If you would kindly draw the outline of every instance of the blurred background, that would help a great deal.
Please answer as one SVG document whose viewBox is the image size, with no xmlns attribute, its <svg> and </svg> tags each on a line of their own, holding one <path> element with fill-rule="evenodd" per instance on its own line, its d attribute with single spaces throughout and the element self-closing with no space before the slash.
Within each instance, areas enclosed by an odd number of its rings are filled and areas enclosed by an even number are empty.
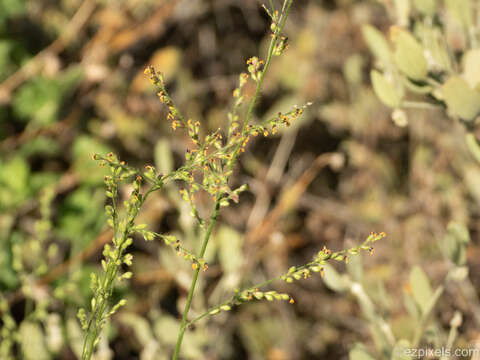
<svg viewBox="0 0 480 360">
<path fill-rule="evenodd" d="M 384 357 L 381 326 L 386 325 L 395 339 L 411 339 L 419 327 L 426 331 L 422 343 L 433 347 L 445 344 L 453 326 L 458 332 L 456 347 L 468 347 L 480 340 L 480 305 L 478 298 L 480 259 L 479 235 L 480 169 L 464 146 L 463 129 L 441 111 L 419 110 L 408 112 L 408 127 L 398 127 L 372 91 L 368 75 L 374 61 L 359 31 L 366 22 L 387 33 L 390 24 L 389 1 L 295 0 L 286 27 L 290 48 L 272 63 L 255 115 L 256 120 L 313 101 L 303 117 L 291 126 L 268 138 L 256 137 L 241 158 L 232 182 L 250 186 L 237 205 L 223 209 L 207 254 L 210 269 L 202 274 L 191 316 L 228 298 L 236 287 L 247 286 L 281 274 L 292 265 L 305 263 L 324 245 L 336 251 L 362 242 L 371 231 L 385 231 L 388 237 L 377 244 L 374 255 L 363 254 L 328 268 L 324 281 L 318 276 L 291 284 L 275 283 L 272 288 L 292 295 L 296 304 L 254 302 L 201 322 L 185 335 L 184 359 L 348 359 L 363 359 Z M 189 141 L 180 131 L 172 132 L 165 112 L 143 70 L 149 63 L 164 73 L 169 91 L 187 117 L 201 121 L 204 132 L 225 126 L 239 72 L 244 71 L 246 58 L 264 54 L 269 37 L 269 20 L 257 0 L 58 0 L 0 0 L 0 326 L 0 354 L 6 359 L 76 359 L 81 352 L 82 336 L 75 312 L 90 302 L 89 273 L 98 271 L 103 245 L 112 239 L 104 213 L 104 172 L 90 155 L 112 151 L 129 164 L 139 168 L 152 163 L 164 172 L 180 166 Z M 114 316 L 99 346 L 98 359 L 168 359 L 172 351 L 192 273 L 191 266 L 159 242 L 147 243 L 139 237 L 133 244 L 133 280 L 118 286 L 114 297 L 127 299 L 129 304 Z M 150 197 L 139 218 L 155 231 L 177 234 L 187 248 L 199 251 L 198 234 L 188 206 L 181 202 L 176 186 Z M 417 318 L 414 287 L 428 298 L 439 285 L 444 289 L 428 322 Z M 459 325 L 450 323 L 456 311 L 463 315 Z M 211 206 L 207 199 L 198 199 L 202 212 Z M 468 231 L 471 237 L 470 245 L 456 248 L 455 239 L 468 243 Z M 353 282 L 361 285 L 362 295 L 350 291 Z M 458 250 L 458 261 L 451 260 L 451 246 Z"/>
</svg>

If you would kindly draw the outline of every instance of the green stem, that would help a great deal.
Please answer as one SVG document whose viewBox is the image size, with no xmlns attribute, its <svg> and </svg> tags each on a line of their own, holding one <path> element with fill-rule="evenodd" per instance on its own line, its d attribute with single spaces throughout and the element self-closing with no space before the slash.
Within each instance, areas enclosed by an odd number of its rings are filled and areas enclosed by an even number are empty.
<svg viewBox="0 0 480 360">
<path fill-rule="evenodd" d="M 401 106 L 404 108 L 424 109 L 440 109 L 440 106 L 424 102 L 404 101 Z"/>
<path fill-rule="evenodd" d="M 188 295 L 186 304 L 183 312 L 182 319 L 175 349 L 173 356 L 173 360 L 177 360 L 179 355 L 180 350 L 187 322 L 187 318 L 193 297 L 199 273 L 200 267 L 195 270 Z M 215 205 L 215 207 L 212 215 L 210 219 L 210 222 L 205 235 L 200 252 L 198 257 L 201 258 L 204 256 L 211 234 L 219 212 L 220 206 L 220 201 L 221 197 L 220 196 Z"/>
</svg>

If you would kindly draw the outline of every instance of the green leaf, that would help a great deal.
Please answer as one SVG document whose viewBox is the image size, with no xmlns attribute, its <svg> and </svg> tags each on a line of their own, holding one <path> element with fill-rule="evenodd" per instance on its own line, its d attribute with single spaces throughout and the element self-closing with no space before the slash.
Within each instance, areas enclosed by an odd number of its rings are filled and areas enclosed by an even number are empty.
<svg viewBox="0 0 480 360">
<path fill-rule="evenodd" d="M 464 245 L 468 245 L 471 239 L 470 236 L 469 232 L 467 228 L 464 224 L 456 222 L 450 222 L 448 225 L 447 229 L 448 233 L 455 237 L 455 238 L 459 243 Z"/>
<path fill-rule="evenodd" d="M 472 120 L 480 113 L 480 93 L 472 89 L 467 82 L 458 76 L 451 76 L 440 89 L 440 93 L 447 105 L 449 113 L 455 116 L 458 116 L 464 120 Z"/>
<path fill-rule="evenodd" d="M 412 293 L 413 298 L 422 311 L 422 315 L 425 314 L 430 303 L 433 293 L 429 280 L 427 276 L 424 272 L 419 266 L 415 266 L 410 272 L 409 281 Z"/>
<path fill-rule="evenodd" d="M 443 286 L 439 286 L 435 291 L 426 304 L 422 316 L 425 318 L 429 316 L 433 310 L 438 300 L 442 294 L 444 290 Z"/>
<path fill-rule="evenodd" d="M 370 74 L 373 87 L 375 93 L 380 100 L 386 105 L 393 108 L 399 107 L 401 103 L 402 98 L 402 94 L 398 91 L 392 83 L 388 81 L 384 75 L 376 70 L 372 70 Z"/>
<path fill-rule="evenodd" d="M 472 27 L 473 21 L 473 13 L 471 0 L 446 0 L 446 6 L 448 11 L 463 27 L 468 28 Z"/>
<path fill-rule="evenodd" d="M 56 80 L 43 77 L 36 77 L 22 86 L 14 98 L 13 107 L 15 114 L 26 121 L 30 121 L 39 126 L 42 126 L 50 124 L 57 120 L 57 113 L 60 103 L 62 95 L 61 88 Z"/>
<path fill-rule="evenodd" d="M 173 156 L 170 145 L 167 139 L 159 139 L 155 146 L 154 152 L 155 166 L 159 172 L 165 174 L 170 173 L 173 169 L 174 165 Z"/>
<path fill-rule="evenodd" d="M 406 31 L 396 27 L 392 32 L 392 39 L 395 45 L 394 60 L 399 70 L 412 79 L 417 80 L 422 80 L 426 78 L 428 71 L 427 61 L 424 56 L 424 50 L 421 44 L 417 41 L 413 35 Z"/>
<path fill-rule="evenodd" d="M 471 49 L 464 54 L 462 60 L 463 67 L 463 71 L 462 76 L 470 86 L 472 89 L 476 89 L 480 82 L 480 66 L 479 68 L 480 60 L 480 49 Z"/>
<path fill-rule="evenodd" d="M 72 147 L 73 163 L 73 167 L 77 176 L 84 182 L 90 184 L 99 184 L 103 183 L 103 179 L 107 169 L 99 167 L 99 162 L 92 160 L 92 154 L 97 153 L 105 155 L 110 152 L 109 148 L 94 138 L 84 135 L 77 137 Z"/>
<path fill-rule="evenodd" d="M 134 334 L 136 338 L 144 348 L 146 346 L 152 341 L 155 341 L 151 327 L 149 323 L 145 318 L 138 315 L 134 313 L 122 312 L 118 317 L 120 322 L 126 326 L 132 329 Z"/>
<path fill-rule="evenodd" d="M 362 282 L 364 276 L 363 271 L 362 256 L 360 255 L 356 255 L 358 256 L 352 256 L 346 266 L 348 274 L 354 281 L 358 282 Z"/>
<path fill-rule="evenodd" d="M 374 27 L 368 24 L 362 26 L 362 34 L 370 50 L 382 63 L 386 64 L 391 63 L 392 56 L 388 42 L 382 32 L 381 32 Z"/>
<path fill-rule="evenodd" d="M 363 57 L 359 54 L 353 54 L 346 60 L 343 67 L 343 71 L 344 77 L 349 84 L 356 85 L 362 83 L 363 73 L 362 69 L 364 65 L 364 61 Z"/>
<path fill-rule="evenodd" d="M 417 11 L 418 11 L 424 15 L 429 16 L 434 16 L 436 11 L 437 5 L 438 4 L 436 4 L 438 0 L 413 0 L 413 4 Z"/>
<path fill-rule="evenodd" d="M 349 360 L 374 360 L 374 356 L 373 358 L 366 350 L 364 346 L 364 345 L 358 343 L 354 345 L 354 346 L 349 352 Z"/>
<path fill-rule="evenodd" d="M 19 333 L 21 347 L 23 356 L 22 358 L 26 360 L 47 360 L 51 358 L 46 346 L 45 337 L 39 324 L 29 321 L 23 321 L 20 326 Z"/>
<path fill-rule="evenodd" d="M 29 166 L 24 157 L 16 156 L 2 166 L 2 170 L 0 173 L 0 184 L 15 192 L 22 192 L 26 191 L 29 176 L 30 172 Z"/>
<path fill-rule="evenodd" d="M 9 17 L 19 15 L 25 11 L 25 0 L 0 0 L 0 18 L 4 16 Z"/>
<path fill-rule="evenodd" d="M 218 231 L 215 237 L 218 242 L 218 254 L 220 263 L 223 269 L 226 274 L 234 274 L 239 271 L 242 264 L 242 251 L 243 237 L 236 231 L 230 227 L 222 226 Z M 236 283 L 232 283 L 231 286 L 236 286 Z"/>
<path fill-rule="evenodd" d="M 394 5 L 395 7 L 395 11 L 396 21 L 399 26 L 406 27 L 408 26 L 409 19 L 411 10 L 411 6 L 410 1 L 406 0 L 393 0 Z"/>
</svg>

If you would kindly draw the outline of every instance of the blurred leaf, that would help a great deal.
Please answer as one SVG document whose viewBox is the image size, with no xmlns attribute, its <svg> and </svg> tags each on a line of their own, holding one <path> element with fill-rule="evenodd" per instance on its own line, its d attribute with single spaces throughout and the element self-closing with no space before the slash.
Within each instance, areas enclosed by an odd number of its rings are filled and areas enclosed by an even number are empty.
<svg viewBox="0 0 480 360">
<path fill-rule="evenodd" d="M 154 339 L 152 331 L 149 322 L 143 317 L 131 312 L 123 312 L 119 314 L 119 319 L 125 326 L 130 327 L 141 345 L 144 347 L 148 344 Z"/>
<path fill-rule="evenodd" d="M 403 300 L 404 306 L 409 314 L 412 318 L 418 321 L 420 319 L 421 315 L 419 309 L 416 304 L 414 300 L 411 296 L 411 294 L 406 291 L 403 291 Z"/>
<path fill-rule="evenodd" d="M 165 344 L 170 345 L 175 345 L 176 343 L 178 331 L 180 327 L 179 321 L 174 318 L 170 316 L 162 316 L 155 321 L 154 327 L 154 331 L 157 338 Z"/>
<path fill-rule="evenodd" d="M 0 172 L 0 183 L 4 186 L 15 192 L 21 192 L 26 190 L 28 179 L 30 172 L 29 166 L 24 157 L 16 156 L 2 166 L 2 172 Z"/>
<path fill-rule="evenodd" d="M 4 238 L 0 238 L 0 290 L 8 289 L 12 289 L 18 286 L 19 280 L 17 274 L 12 267 L 12 254 L 10 246 L 10 241 Z M 0 226 L 4 225 L 1 220 L 0 218 Z"/>
<path fill-rule="evenodd" d="M 428 70 L 427 62 L 424 56 L 424 50 L 421 44 L 417 41 L 413 35 L 406 31 L 397 27 L 393 27 L 391 31 L 391 36 L 395 47 L 394 60 L 399 69 L 410 78 L 416 80 L 422 80 L 426 77 Z"/>
<path fill-rule="evenodd" d="M 58 154 L 60 150 L 60 148 L 57 141 L 49 137 L 43 136 L 37 136 L 30 141 L 24 144 L 18 151 L 22 156 L 27 157 L 34 155 L 52 156 Z"/>
<path fill-rule="evenodd" d="M 388 42 L 382 32 L 381 32 L 374 27 L 368 24 L 362 26 L 362 33 L 365 40 L 370 50 L 382 63 L 386 64 L 391 63 L 392 56 Z"/>
<path fill-rule="evenodd" d="M 393 0 L 395 7 L 396 22 L 399 26 L 406 27 L 409 25 L 409 19 L 411 8 L 411 1 L 409 0 Z"/>
<path fill-rule="evenodd" d="M 443 85 L 440 90 L 441 94 L 447 105 L 449 113 L 453 115 L 458 116 L 464 120 L 472 120 L 477 116 L 480 111 L 480 93 L 472 89 L 465 80 L 457 76 L 451 76 Z"/>
<path fill-rule="evenodd" d="M 408 354 L 411 350 L 412 346 L 409 342 L 408 340 L 402 339 L 396 343 L 394 348 L 392 352 L 392 355 L 391 360 L 408 360 L 413 358 Z"/>
<path fill-rule="evenodd" d="M 409 281 L 413 297 L 418 306 L 422 309 L 422 314 L 425 314 L 427 312 L 429 304 L 432 298 L 433 294 L 429 279 L 422 269 L 418 266 L 415 266 L 411 271 L 409 277 Z"/>
<path fill-rule="evenodd" d="M 429 16 L 434 16 L 437 8 L 437 4 L 436 4 L 438 0 L 413 0 L 413 4 L 418 11 L 424 15 Z"/>
<path fill-rule="evenodd" d="M 439 286 L 435 291 L 426 304 L 423 313 L 422 317 L 427 318 L 431 314 L 438 300 L 442 294 L 444 289 L 443 286 Z"/>
<path fill-rule="evenodd" d="M 365 348 L 363 344 L 356 343 L 354 346 L 349 352 L 349 360 L 375 360 L 375 358 L 370 355 Z"/>
<path fill-rule="evenodd" d="M 2 164 L 0 160 L 0 166 L 2 170 L 0 173 L 0 210 L 11 208 L 19 205 L 30 196 L 31 190 L 28 183 L 30 172 L 29 166 L 23 157 L 17 156 Z"/>
<path fill-rule="evenodd" d="M 362 69 L 364 65 L 364 61 L 363 57 L 359 54 L 354 54 L 347 58 L 344 64 L 343 69 L 344 76 L 346 80 L 349 84 L 356 85 L 360 84 L 363 79 L 363 73 Z"/>
<path fill-rule="evenodd" d="M 215 237 L 218 242 L 219 252 L 219 260 L 223 268 L 226 273 L 234 273 L 239 271 L 242 264 L 242 251 L 243 237 L 236 231 L 230 227 L 222 226 L 217 232 Z"/>
<path fill-rule="evenodd" d="M 166 139 L 159 139 L 156 144 L 154 150 L 155 166 L 159 172 L 165 174 L 169 173 L 173 170 L 174 164 L 173 156 L 170 145 L 169 141 Z"/>
<path fill-rule="evenodd" d="M 473 13 L 471 0 L 444 0 L 448 11 L 464 28 L 468 28 L 472 26 L 473 20 Z"/>
<path fill-rule="evenodd" d="M 50 185 L 54 184 L 59 180 L 60 176 L 59 174 L 46 171 L 41 172 L 36 172 L 31 175 L 29 179 L 30 181 L 29 187 L 32 194 L 35 194 L 42 189 Z"/>
<path fill-rule="evenodd" d="M 59 87 L 63 95 L 74 87 L 82 80 L 83 76 L 83 70 L 82 66 L 78 65 L 72 65 L 60 74 L 58 81 Z"/>
<path fill-rule="evenodd" d="M 56 118 L 62 95 L 61 88 L 56 80 L 44 77 L 36 77 L 26 83 L 19 89 L 14 98 L 13 105 L 14 111 L 18 117 L 23 119 L 26 121 L 31 121 L 37 125 L 44 126 L 52 123 L 58 119 Z"/>
<path fill-rule="evenodd" d="M 386 105 L 393 108 L 400 106 L 402 98 L 402 96 L 397 90 L 393 84 L 386 79 L 384 75 L 376 70 L 372 70 L 370 74 L 373 87 L 374 90 L 379 99 Z"/>
<path fill-rule="evenodd" d="M 39 324 L 29 321 L 23 321 L 20 326 L 19 331 L 19 338 L 23 355 L 23 359 L 28 360 L 47 360 L 51 358 L 46 346 L 45 337 Z"/>
<path fill-rule="evenodd" d="M 79 325 L 79 323 L 76 317 L 69 317 L 66 321 L 66 336 L 71 349 L 78 359 L 82 359 L 83 341 L 83 333 Z"/>
<path fill-rule="evenodd" d="M 82 135 L 75 138 L 72 148 L 73 162 L 73 167 L 77 176 L 84 182 L 90 184 L 95 184 L 97 185 L 103 183 L 103 179 L 106 172 L 105 168 L 101 168 L 98 161 L 92 160 L 92 153 L 98 153 L 104 155 L 110 152 L 110 149 L 102 143 L 95 139 L 86 135 Z"/>
<path fill-rule="evenodd" d="M 19 15 L 25 11 L 25 0 L 0 0 L 0 18 L 3 17 L 9 17 Z"/>
<path fill-rule="evenodd" d="M 348 278 L 344 275 L 340 275 L 332 266 L 328 264 L 323 265 L 325 272 L 325 276 L 324 274 L 323 280 L 326 286 L 331 290 L 338 292 L 346 292 L 349 288 L 349 283 Z"/>
<path fill-rule="evenodd" d="M 462 76 L 465 81 L 469 84 L 472 89 L 476 89 L 477 86 L 480 82 L 480 69 L 478 65 L 480 62 L 480 49 L 472 49 L 464 53 L 462 60 L 463 66 L 463 71 Z"/>
<path fill-rule="evenodd" d="M 361 254 L 360 254 L 356 256 L 352 256 L 346 266 L 349 276 L 356 282 L 362 282 L 364 274 L 363 273 L 363 263 Z"/>
<path fill-rule="evenodd" d="M 452 62 L 448 48 L 447 49 L 446 39 L 441 29 L 435 27 L 427 26 L 423 26 L 422 38 L 424 39 L 423 43 L 427 51 L 431 56 L 430 60 L 434 63 L 429 65 L 435 70 L 444 70 L 448 72 L 452 71 Z"/>
<path fill-rule="evenodd" d="M 454 222 L 449 222 L 447 229 L 447 233 L 443 239 L 443 250 L 445 254 L 452 262 L 458 266 L 465 265 L 466 261 L 466 247 L 470 241 L 470 235 L 468 230 L 465 225 L 460 223 Z"/>
<path fill-rule="evenodd" d="M 58 231 L 63 236 L 70 239 L 84 239 L 81 241 L 92 241 L 94 237 L 100 230 L 103 226 L 103 222 L 105 218 L 103 206 L 104 202 L 104 197 L 103 190 L 94 191 L 88 187 L 84 186 L 78 188 L 67 196 L 60 209 L 60 214 Z"/>
</svg>

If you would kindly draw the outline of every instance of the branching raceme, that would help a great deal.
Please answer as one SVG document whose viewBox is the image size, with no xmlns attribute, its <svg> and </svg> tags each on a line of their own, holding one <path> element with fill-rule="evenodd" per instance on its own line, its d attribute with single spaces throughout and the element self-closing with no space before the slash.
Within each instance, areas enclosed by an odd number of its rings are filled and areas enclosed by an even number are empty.
<svg viewBox="0 0 480 360">
<path fill-rule="evenodd" d="M 207 316 L 212 315 L 253 299 L 280 300 L 293 300 L 289 295 L 270 291 L 263 292 L 258 289 L 278 279 L 288 282 L 309 277 L 312 272 L 324 273 L 322 265 L 329 260 L 348 261 L 348 256 L 363 250 L 373 250 L 370 244 L 385 236 L 373 234 L 360 246 L 334 253 L 325 248 L 308 264 L 292 268 L 284 275 L 241 291 L 237 291 L 233 297 L 189 322 L 188 315 L 200 270 L 207 271 L 208 265 L 203 258 L 221 207 L 229 206 L 231 202 L 238 202 L 240 193 L 247 189 L 246 184 L 232 190 L 228 183 L 239 154 L 243 153 L 251 137 L 276 133 L 279 126 L 290 126 L 291 122 L 303 114 L 304 110 L 310 103 L 293 109 L 262 122 L 252 123 L 253 111 L 259 96 L 265 75 L 273 58 L 280 55 L 288 47 L 287 40 L 282 34 L 293 0 L 284 0 L 280 10 L 275 10 L 270 0 L 270 9 L 265 8 L 272 21 L 270 46 L 265 61 L 253 56 L 247 62 L 248 73 L 240 74 L 238 86 L 233 92 L 234 101 L 232 110 L 228 115 L 229 124 L 224 137 L 221 128 L 203 137 L 200 134 L 200 123 L 187 118 L 182 114 L 167 91 L 163 76 L 150 65 L 144 71 L 156 87 L 159 100 L 169 108 L 167 117 L 173 130 L 183 129 L 191 140 L 191 147 L 185 152 L 185 164 L 169 174 L 160 174 L 153 166 L 147 165 L 143 171 L 130 167 L 111 153 L 105 156 L 94 154 L 93 158 L 110 169 L 110 175 L 105 177 L 106 193 L 111 203 L 105 207 L 109 225 L 113 230 L 112 243 L 104 246 L 102 265 L 103 271 L 100 276 L 91 274 L 91 287 L 93 294 L 89 311 L 80 308 L 78 315 L 85 333 L 85 337 L 82 360 L 87 360 L 91 358 L 104 326 L 109 317 L 125 304 L 125 299 L 112 305 L 111 300 L 116 281 L 131 278 L 132 272 L 122 272 L 122 266 L 131 266 L 133 257 L 127 250 L 132 243 L 133 233 L 139 233 L 148 241 L 158 238 L 191 263 L 194 271 L 181 323 L 173 359 L 178 359 L 184 334 L 187 326 Z M 145 224 L 136 225 L 135 220 L 143 204 L 152 193 L 163 188 L 172 181 L 182 182 L 181 197 L 191 206 L 191 213 L 205 233 L 197 256 L 182 246 L 179 240 L 173 235 L 161 234 L 148 230 Z M 195 196 L 201 191 L 208 193 L 214 204 L 208 220 L 201 217 L 197 209 Z M 243 88 L 250 79 L 256 83 L 255 93 L 250 100 L 244 120 L 240 121 L 239 110 L 246 101 Z M 132 187 L 131 195 L 124 202 L 124 211 L 120 212 L 118 188 L 124 182 L 129 182 Z"/>
<path fill-rule="evenodd" d="M 260 289 L 279 279 L 291 284 L 295 280 L 308 279 L 312 273 L 319 273 L 323 278 L 325 271 L 323 265 L 330 260 L 343 261 L 347 263 L 350 255 L 356 255 L 361 251 L 367 251 L 372 255 L 374 250 L 372 244 L 386 236 L 384 232 L 377 234 L 372 232 L 367 239 L 359 246 L 337 252 L 333 252 L 325 247 L 315 256 L 311 262 L 300 266 L 292 266 L 285 274 L 247 288 L 242 290 L 236 290 L 234 295 L 227 300 L 215 306 L 188 322 L 188 326 L 206 317 L 216 315 L 223 311 L 229 311 L 235 306 L 254 300 L 259 300 L 266 299 L 267 301 L 282 300 L 287 300 L 291 303 L 294 303 L 294 299 L 290 295 L 273 291 L 260 291 Z"/>
</svg>

